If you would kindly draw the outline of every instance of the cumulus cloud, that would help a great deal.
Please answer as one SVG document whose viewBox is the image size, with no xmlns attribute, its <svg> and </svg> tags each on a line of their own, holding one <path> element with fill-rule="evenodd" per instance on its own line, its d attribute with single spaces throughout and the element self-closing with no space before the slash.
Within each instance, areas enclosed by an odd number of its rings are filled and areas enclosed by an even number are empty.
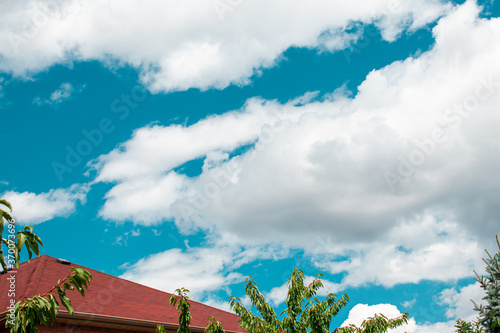
<svg viewBox="0 0 500 333">
<path fill-rule="evenodd" d="M 223 88 L 231 84 L 245 84 L 262 69 L 275 65 L 284 51 L 293 46 L 334 50 L 346 47 L 359 38 L 359 34 L 346 34 L 344 30 L 355 24 L 376 24 L 381 30 L 382 36 L 391 42 L 406 30 L 412 31 L 434 21 L 449 10 L 452 5 L 438 0 L 420 0 L 404 1 L 382 0 L 347 3 L 340 1 L 318 0 L 305 5 L 299 1 L 280 0 L 272 1 L 199 1 L 181 2 L 154 0 L 138 3 L 131 1 L 109 0 L 97 2 L 39 0 L 35 1 L 24 0 L 13 3 L 5 2 L 0 5 L 0 20 L 4 23 L 0 29 L 0 70 L 18 75 L 25 75 L 43 70 L 55 64 L 70 64 L 74 61 L 101 60 L 112 66 L 130 65 L 140 70 L 142 80 L 153 91 L 185 90 L 191 88 Z"/>
<path fill-rule="evenodd" d="M 117 183 L 108 194 L 101 215 L 110 220 L 129 220 L 148 225 L 172 219 L 185 228 L 218 228 L 257 242 L 282 242 L 307 247 L 314 245 L 310 240 L 328 233 L 335 244 L 344 249 L 381 239 L 410 223 L 412 232 L 419 228 L 412 221 L 432 214 L 437 229 L 446 226 L 443 236 L 449 231 L 470 246 L 472 261 L 477 251 L 473 237 L 489 237 L 495 230 L 498 220 L 497 180 L 499 137 L 494 125 L 500 116 L 496 107 L 500 101 L 498 56 L 500 52 L 499 20 L 478 18 L 479 8 L 473 1 L 457 6 L 432 29 L 437 44 L 429 51 L 371 72 L 360 86 L 358 94 L 352 98 L 342 89 L 329 96 L 315 97 L 311 95 L 283 104 L 274 101 L 250 100 L 239 110 L 208 118 L 190 126 L 152 126 L 137 130 L 131 139 L 115 150 L 98 158 L 92 165 L 98 172 L 97 180 Z M 437 237 L 432 236 L 436 243 L 416 247 L 408 255 L 393 247 L 383 251 L 389 258 L 414 261 L 420 258 L 430 268 L 438 267 L 432 258 L 448 258 L 457 249 L 452 237 Z M 196 158 L 206 158 L 201 175 L 191 178 L 177 173 L 174 168 Z M 229 157 L 229 153 L 247 144 L 254 145 L 241 154 Z M 143 204 L 133 204 L 139 196 L 149 199 Z"/>
<path fill-rule="evenodd" d="M 389 318 L 396 318 L 402 315 L 396 306 L 389 304 L 380 304 L 374 305 L 358 304 L 351 309 L 348 317 L 341 326 L 344 326 L 354 325 L 358 327 L 362 324 L 363 321 L 377 314 L 382 314 Z M 427 323 L 417 324 L 414 318 L 410 318 L 407 324 L 405 324 L 395 329 L 388 330 L 389 333 L 401 333 L 405 332 L 410 333 L 432 333 L 453 332 L 454 330 L 455 321 L 453 320 L 447 322 Z M 452 302 L 447 305 L 456 306 L 456 302 Z"/>
<path fill-rule="evenodd" d="M 314 256 L 316 265 L 334 274 L 346 272 L 341 284 L 341 288 L 356 287 L 371 283 L 390 287 L 402 283 L 418 283 L 423 280 L 433 280 L 452 281 L 471 276 L 474 269 L 481 267 L 481 260 L 482 250 L 477 241 L 470 237 L 458 224 L 447 221 L 440 221 L 431 215 L 427 215 L 403 223 L 393 228 L 384 236 L 372 242 L 357 243 L 352 246 L 344 245 L 340 246 L 327 238 L 318 238 L 321 245 L 318 255 Z M 348 254 L 348 259 L 342 259 L 338 256 Z"/>
<path fill-rule="evenodd" d="M 457 290 L 456 288 L 444 289 L 439 295 L 440 302 L 447 307 L 446 316 L 451 319 L 460 318 L 467 321 L 472 321 L 478 316 L 478 312 L 473 310 L 473 300 L 476 304 L 480 304 L 485 296 L 485 291 L 481 288 L 479 283 L 474 283 Z"/>
<path fill-rule="evenodd" d="M 454 288 L 446 289 L 438 295 L 438 301 L 447 308 L 446 314 L 451 320 L 446 322 L 426 323 L 410 326 L 408 330 L 409 333 L 431 333 L 452 332 L 456 329 L 454 327 L 457 317 L 467 321 L 476 320 L 477 312 L 473 310 L 473 306 L 471 299 L 477 302 L 484 296 L 484 292 L 477 283 L 475 283 L 458 289 Z"/>
<path fill-rule="evenodd" d="M 363 321 L 374 316 L 376 314 L 381 314 L 385 316 L 390 319 L 397 318 L 401 316 L 402 314 L 395 305 L 387 304 L 379 304 L 370 306 L 365 304 L 358 304 L 350 310 L 348 318 L 345 320 L 341 326 L 342 327 L 353 325 L 357 327 L 360 327 Z M 415 319 L 411 318 L 408 323 L 402 326 L 395 329 L 391 329 L 386 332 L 393 333 L 414 332 L 416 327 Z"/>
<path fill-rule="evenodd" d="M 126 264 L 122 267 L 127 271 L 120 277 L 158 289 L 170 292 L 182 286 L 190 290 L 190 297 L 202 301 L 208 301 L 220 308 L 227 307 L 219 299 L 213 296 L 211 292 L 222 290 L 230 291 L 229 287 L 233 284 L 242 282 L 245 276 L 234 271 L 242 265 L 253 261 L 258 258 L 263 259 L 281 258 L 287 254 L 277 247 L 251 247 L 244 249 L 237 245 L 238 241 L 231 235 L 226 235 L 210 242 L 206 247 L 188 247 L 184 250 L 176 248 L 152 255 L 132 264 Z"/>
<path fill-rule="evenodd" d="M 265 294 L 266 300 L 272 305 L 278 306 L 285 302 L 287 295 L 288 291 L 288 287 L 286 283 L 278 287 L 275 287 Z M 318 290 L 316 296 L 325 296 L 331 293 L 336 293 L 340 291 L 340 284 L 332 282 L 322 278 L 323 287 Z M 310 284 L 316 278 L 312 276 L 305 276 L 304 283 L 306 286 Z"/>
<path fill-rule="evenodd" d="M 457 7 L 432 30 L 437 43 L 428 52 L 371 72 L 360 86 L 358 95 L 351 97 L 343 89 L 322 98 L 311 94 L 284 104 L 252 98 L 239 110 L 208 118 L 190 126 L 152 126 L 138 129 L 131 139 L 110 153 L 99 157 L 92 165 L 97 171 L 96 181 L 114 182 L 114 186 L 107 194 L 101 216 L 109 220 L 133 222 L 148 225 L 174 220 L 183 233 L 199 228 L 236 235 L 246 244 L 280 243 L 303 248 L 310 254 L 317 254 L 316 265 L 333 273 L 346 272 L 342 286 L 358 286 L 369 283 L 391 286 L 400 283 L 417 283 L 423 279 L 450 281 L 468 276 L 480 266 L 481 249 L 478 243 L 487 244 L 498 226 L 498 176 L 500 138 L 495 125 L 500 119 L 497 106 L 500 102 L 500 67 L 497 60 L 500 55 L 500 20 L 478 18 L 480 8 L 472 1 Z M 202 173 L 194 178 L 180 174 L 173 170 L 189 160 L 205 158 Z M 249 145 L 241 154 L 232 154 L 236 149 Z"/>
<path fill-rule="evenodd" d="M 194 298 L 198 298 L 203 293 L 218 290 L 222 287 L 242 281 L 243 277 L 238 273 L 227 273 L 221 272 L 225 266 L 230 265 L 232 257 L 230 251 L 229 253 L 223 249 L 195 248 L 197 249 L 190 249 L 185 252 L 179 249 L 172 249 L 149 257 L 141 260 L 133 265 L 127 268 L 127 272 L 120 277 L 130 280 L 162 290 L 173 292 L 176 287 L 183 286 L 190 290 Z"/>
<path fill-rule="evenodd" d="M 85 203 L 86 199 L 86 195 L 89 189 L 87 185 L 74 185 L 67 189 L 51 189 L 49 192 L 37 194 L 32 192 L 22 192 L 10 191 L 4 192 L 1 196 L 9 201 L 13 208 L 12 216 L 16 219 L 16 223 L 23 225 L 29 224 L 32 225 L 41 223 L 52 219 L 56 217 L 63 217 L 68 215 L 75 211 L 77 202 Z"/>
</svg>

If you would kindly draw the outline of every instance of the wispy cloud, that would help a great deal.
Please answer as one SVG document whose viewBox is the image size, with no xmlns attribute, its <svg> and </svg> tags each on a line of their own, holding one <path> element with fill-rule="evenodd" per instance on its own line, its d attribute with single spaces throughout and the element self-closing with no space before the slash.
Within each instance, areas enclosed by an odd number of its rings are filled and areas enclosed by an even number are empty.
<svg viewBox="0 0 500 333">
<path fill-rule="evenodd" d="M 4 80 L 4 78 L 0 77 L 0 99 L 3 98 L 4 94 L 2 86 L 2 84 Z"/>
<path fill-rule="evenodd" d="M 32 225 L 41 223 L 52 219 L 56 217 L 62 217 L 67 216 L 75 211 L 77 202 L 85 203 L 86 199 L 86 195 L 89 189 L 88 185 L 74 185 L 66 189 L 53 189 L 45 193 L 22 192 L 10 191 L 5 192 L 0 196 L 6 199 L 12 204 L 13 210 L 12 215 L 18 224 L 23 225 L 29 224 Z"/>
<path fill-rule="evenodd" d="M 121 235 L 116 237 L 115 242 L 112 244 L 117 245 L 124 246 L 128 246 L 127 240 L 128 242 L 129 237 L 139 237 L 141 234 L 140 228 L 136 230 L 132 230 Z"/>
<path fill-rule="evenodd" d="M 250 246 L 243 249 L 234 237 L 229 235 L 218 235 L 214 240 L 210 241 L 203 247 L 189 247 L 185 249 L 175 248 L 144 258 L 135 263 L 122 265 L 127 271 L 120 277 L 169 292 L 180 286 L 184 286 L 191 291 L 191 295 L 194 299 L 202 301 L 207 299 L 217 302 L 211 292 L 225 290 L 229 293 L 231 285 L 242 282 L 245 276 L 235 271 L 243 265 L 254 261 L 258 258 L 263 259 L 284 258 L 288 253 L 278 246 Z"/>
<path fill-rule="evenodd" d="M 223 11 L 216 5 L 222 1 L 199 0 L 188 2 L 153 0 L 145 7 L 138 4 L 112 0 L 104 4 L 91 2 L 70 1 L 51 6 L 40 0 L 30 2 L 30 6 L 22 5 L 3 5 L 0 18 L 4 25 L 0 29 L 0 53 L 3 59 L 0 65 L 0 70 L 26 75 L 43 70 L 55 64 L 89 60 L 102 60 L 108 63 L 110 57 L 119 63 L 133 66 L 141 70 L 141 79 L 152 91 L 223 88 L 231 84 L 241 85 L 248 84 L 253 76 L 264 68 L 274 67 L 284 52 L 291 47 L 300 47 L 337 50 L 348 45 L 357 38 L 346 38 L 343 30 L 354 22 L 377 25 L 386 40 L 392 41 L 404 31 L 418 28 L 434 21 L 450 9 L 450 4 L 437 0 L 422 0 L 402 1 L 374 0 L 366 2 L 361 6 L 356 3 L 326 0 L 316 1 L 305 6 L 300 0 L 256 1 L 245 1 L 238 6 L 225 4 Z M 26 21 L 35 26 L 33 31 L 25 31 L 25 26 L 17 23 Z M 42 25 L 32 19 L 41 16 L 46 18 Z M 72 29 L 75 25 L 79 28 L 77 33 Z"/>
<path fill-rule="evenodd" d="M 75 91 L 74 87 L 70 83 L 66 82 L 61 84 L 59 88 L 52 93 L 49 98 L 45 98 L 37 97 L 33 100 L 33 104 L 40 106 L 46 104 L 58 104 L 71 98 L 75 92 L 80 92 L 85 88 L 85 84 Z"/>
</svg>

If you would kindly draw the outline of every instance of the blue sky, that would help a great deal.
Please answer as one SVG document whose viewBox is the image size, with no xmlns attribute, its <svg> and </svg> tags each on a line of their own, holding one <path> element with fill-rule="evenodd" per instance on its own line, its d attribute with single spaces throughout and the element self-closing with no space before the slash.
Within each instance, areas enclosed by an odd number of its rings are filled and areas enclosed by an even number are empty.
<svg viewBox="0 0 500 333">
<path fill-rule="evenodd" d="M 283 310 L 284 285 L 293 268 L 300 266 L 308 277 L 325 274 L 325 292 L 348 292 L 352 302 L 333 322 L 337 325 L 356 322 L 379 311 L 391 317 L 407 311 L 413 317 L 406 332 L 452 332 L 454 318 L 475 316 L 469 299 L 481 300 L 481 291 L 472 278 L 473 270 L 482 271 L 483 248 L 493 249 L 494 234 L 498 233 L 498 172 L 500 141 L 498 130 L 500 30 L 499 5 L 494 1 L 449 2 L 436 0 L 339 2 L 318 0 L 305 6 L 300 1 L 205 1 L 177 2 L 153 0 L 137 3 L 110 0 L 91 5 L 78 1 L 31 1 L 3 2 L 0 6 L 0 103 L 4 157 L 0 177 L 0 194 L 11 201 L 18 226 L 32 225 L 45 242 L 44 253 L 167 291 L 186 286 L 194 299 L 228 310 L 228 295 L 242 297 L 244 277 L 252 276 L 275 306 Z"/>
</svg>

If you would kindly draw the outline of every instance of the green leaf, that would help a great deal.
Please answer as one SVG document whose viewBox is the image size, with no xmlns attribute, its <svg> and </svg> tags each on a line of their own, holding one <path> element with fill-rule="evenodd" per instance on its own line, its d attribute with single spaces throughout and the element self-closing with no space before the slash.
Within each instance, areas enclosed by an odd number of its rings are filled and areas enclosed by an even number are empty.
<svg viewBox="0 0 500 333">
<path fill-rule="evenodd" d="M 67 310 L 70 315 L 73 315 L 74 313 L 70 299 L 67 297 L 64 290 L 58 286 L 56 289 L 59 296 L 61 303 Z"/>
<path fill-rule="evenodd" d="M 21 250 L 25 243 L 26 239 L 26 234 L 24 232 L 20 231 L 19 231 L 16 236 L 17 240 L 17 249 L 20 250 Z"/>
<path fill-rule="evenodd" d="M 5 199 L 1 198 L 0 200 L 0 204 L 1 204 L 9 208 L 10 211 L 12 211 L 12 207 L 10 203 L 10 202 Z"/>
</svg>

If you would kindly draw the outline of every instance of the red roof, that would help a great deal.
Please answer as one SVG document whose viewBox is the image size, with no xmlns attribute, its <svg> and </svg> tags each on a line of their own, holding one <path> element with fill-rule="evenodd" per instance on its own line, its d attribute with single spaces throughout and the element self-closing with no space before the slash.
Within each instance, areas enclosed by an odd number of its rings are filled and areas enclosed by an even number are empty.
<svg viewBox="0 0 500 333">
<path fill-rule="evenodd" d="M 68 291 L 67 294 L 72 302 L 75 313 L 83 313 L 97 316 L 116 317 L 178 325 L 178 314 L 176 309 L 170 305 L 169 300 L 171 294 L 142 285 L 75 264 L 63 264 L 48 255 L 43 255 L 20 265 L 16 272 L 12 271 L 0 276 L 0 290 L 5 291 L 10 289 L 7 278 L 15 274 L 16 301 L 45 293 L 51 289 L 59 280 L 71 273 L 71 267 L 83 267 L 92 274 L 93 278 L 84 298 L 75 291 Z M 227 332 L 247 332 L 239 327 L 237 315 L 190 300 L 192 318 L 191 327 L 205 327 L 209 316 L 218 316 Z M 10 300 L 3 291 L 0 300 L 0 313 L 5 313 Z M 66 311 L 61 306 L 60 311 Z"/>
</svg>

